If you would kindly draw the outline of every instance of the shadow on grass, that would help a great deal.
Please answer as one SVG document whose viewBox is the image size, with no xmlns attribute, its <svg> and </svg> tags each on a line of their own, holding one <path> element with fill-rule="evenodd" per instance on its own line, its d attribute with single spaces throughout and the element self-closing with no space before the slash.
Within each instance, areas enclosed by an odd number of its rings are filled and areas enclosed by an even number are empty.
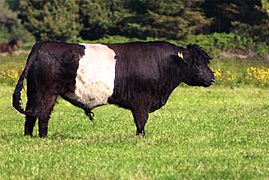
<svg viewBox="0 0 269 180">
<path fill-rule="evenodd" d="M 134 142 L 140 139 L 147 139 L 143 137 L 139 137 L 133 134 L 126 133 L 122 134 L 124 133 L 103 134 L 99 134 L 83 135 L 84 136 L 80 135 L 75 136 L 70 134 L 56 133 L 49 135 L 48 138 L 49 139 L 59 141 L 70 141 L 68 140 L 74 141 L 78 141 L 86 145 L 90 144 L 94 144 L 98 143 L 103 144 L 118 143 L 122 142 L 126 143 L 130 142 Z"/>
<path fill-rule="evenodd" d="M 146 136 L 144 137 L 137 136 L 134 134 L 127 132 L 116 132 L 108 134 L 109 133 L 103 134 L 99 133 L 89 134 L 81 134 L 75 135 L 71 133 L 67 133 L 55 132 L 47 135 L 49 136 L 45 138 L 39 138 L 38 134 L 36 133 L 35 132 L 33 136 L 24 136 L 23 132 L 2 132 L 2 134 L 0 134 L 0 142 L 20 142 L 18 141 L 27 142 L 35 142 L 44 141 L 62 142 L 68 142 L 87 145 L 99 144 L 115 146 L 112 144 L 118 144 L 127 143 L 127 144 L 131 143 L 135 143 L 141 141 L 145 141 L 150 138 Z"/>
<path fill-rule="evenodd" d="M 15 139 L 23 139 L 24 137 L 22 133 L 14 132 L 9 133 L 11 132 L 4 132 L 4 133 L 0 135 L 0 138 L 1 140 L 12 141 Z"/>
<path fill-rule="evenodd" d="M 65 134 L 56 132 L 56 133 L 49 135 L 47 138 L 55 140 L 81 140 L 85 139 L 84 137 L 80 136 L 74 136 L 70 134 Z"/>
</svg>

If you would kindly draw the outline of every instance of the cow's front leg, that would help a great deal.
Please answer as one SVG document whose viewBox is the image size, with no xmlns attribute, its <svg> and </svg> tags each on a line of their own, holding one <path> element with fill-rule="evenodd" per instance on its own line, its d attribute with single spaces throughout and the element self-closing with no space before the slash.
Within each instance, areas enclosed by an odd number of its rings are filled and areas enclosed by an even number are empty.
<svg viewBox="0 0 269 180">
<path fill-rule="evenodd" d="M 133 110 L 132 112 L 136 126 L 137 129 L 136 134 L 136 135 L 140 136 L 144 136 L 145 135 L 145 131 L 144 128 L 148 118 L 148 112 L 136 110 Z"/>
</svg>

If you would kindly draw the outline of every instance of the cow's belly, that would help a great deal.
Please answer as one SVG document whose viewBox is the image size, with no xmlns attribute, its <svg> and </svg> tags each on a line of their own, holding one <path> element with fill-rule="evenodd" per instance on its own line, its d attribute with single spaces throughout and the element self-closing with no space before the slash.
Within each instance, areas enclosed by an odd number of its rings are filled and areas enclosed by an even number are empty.
<svg viewBox="0 0 269 180">
<path fill-rule="evenodd" d="M 77 72 L 75 87 L 75 91 L 66 93 L 65 96 L 69 98 L 77 101 L 82 103 L 86 105 L 91 109 L 95 107 L 100 105 L 107 104 L 107 99 L 113 94 L 115 74 L 115 62 L 116 64 L 115 54 L 113 50 L 104 45 L 94 45 L 88 44 L 83 46 L 86 47 L 85 51 L 85 55 L 81 58 L 79 62 L 79 66 Z"/>
</svg>

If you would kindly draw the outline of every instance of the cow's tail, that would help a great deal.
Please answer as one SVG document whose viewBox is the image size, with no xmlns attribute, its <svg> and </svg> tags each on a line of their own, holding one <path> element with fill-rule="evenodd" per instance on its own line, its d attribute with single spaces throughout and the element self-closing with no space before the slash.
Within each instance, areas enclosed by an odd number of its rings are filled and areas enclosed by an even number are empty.
<svg viewBox="0 0 269 180">
<path fill-rule="evenodd" d="M 36 43 L 33 47 L 28 57 L 27 62 L 23 71 L 18 81 L 13 94 L 13 107 L 18 111 L 23 114 L 29 114 L 23 108 L 21 104 L 21 91 L 23 87 L 23 82 L 24 80 L 27 76 L 29 69 L 32 65 L 34 61 L 36 58 L 38 50 L 41 45 L 41 43 L 40 42 L 36 42 Z"/>
</svg>

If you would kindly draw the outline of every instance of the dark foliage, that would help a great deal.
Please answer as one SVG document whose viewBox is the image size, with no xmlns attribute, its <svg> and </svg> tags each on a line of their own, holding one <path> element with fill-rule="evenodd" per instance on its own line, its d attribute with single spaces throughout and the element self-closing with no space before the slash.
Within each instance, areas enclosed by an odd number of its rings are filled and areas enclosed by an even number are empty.
<svg viewBox="0 0 269 180">
<path fill-rule="evenodd" d="M 77 36 L 80 28 L 80 24 L 78 22 L 78 5 L 75 0 L 50 0 L 46 1 L 34 0 L 29 1 L 21 1 L 19 17 L 22 21 L 23 25 L 35 36 L 37 40 L 66 40 Z"/>
<path fill-rule="evenodd" d="M 23 25 L 39 40 L 66 40 L 78 37 L 83 39 L 92 40 L 102 38 L 107 35 L 118 35 L 127 37 L 145 39 L 149 37 L 171 39 L 184 39 L 188 38 L 192 35 L 203 34 L 207 34 L 215 32 L 235 33 L 253 38 L 253 42 L 264 42 L 268 44 L 269 5 L 266 0 L 219 0 L 215 1 L 209 0 L 203 0 L 199 1 L 193 0 L 115 0 L 108 1 L 104 0 L 54 0 L 42 1 L 36 0 L 26 1 L 6 0 L 6 4 L 13 10 L 13 15 L 4 5 L 4 0 L 0 0 L 0 4 L 2 7 L 2 15 L 0 11 L 0 24 L 10 31 L 16 27 L 15 24 L 21 24 L 16 18 L 16 12 Z"/>
</svg>

